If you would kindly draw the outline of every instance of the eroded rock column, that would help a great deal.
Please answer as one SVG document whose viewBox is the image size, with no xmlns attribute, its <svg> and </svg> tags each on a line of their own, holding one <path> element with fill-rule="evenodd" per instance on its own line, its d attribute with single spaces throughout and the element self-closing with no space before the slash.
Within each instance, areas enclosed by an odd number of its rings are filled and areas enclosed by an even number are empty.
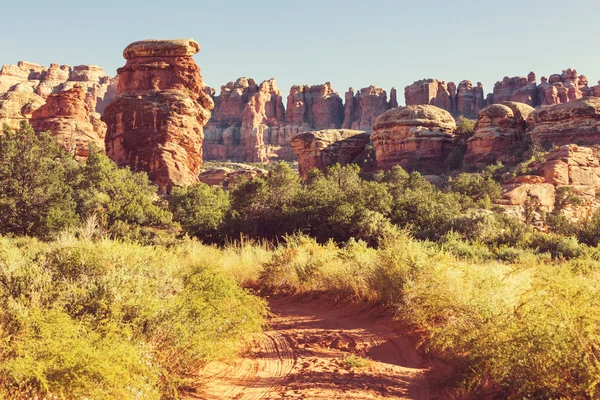
<svg viewBox="0 0 600 400">
<path fill-rule="evenodd" d="M 135 42 L 126 47 L 123 54 L 127 64 L 118 70 L 119 77 L 118 96 L 106 108 L 102 119 L 107 123 L 106 150 L 109 157 L 121 166 L 128 166 L 135 171 L 146 171 L 151 179 L 163 191 L 167 191 L 173 186 L 183 186 L 197 182 L 202 160 L 203 127 L 207 122 L 214 104 L 209 95 L 204 93 L 200 69 L 191 57 L 200 50 L 199 44 L 191 39 L 176 40 L 150 40 Z"/>
</svg>

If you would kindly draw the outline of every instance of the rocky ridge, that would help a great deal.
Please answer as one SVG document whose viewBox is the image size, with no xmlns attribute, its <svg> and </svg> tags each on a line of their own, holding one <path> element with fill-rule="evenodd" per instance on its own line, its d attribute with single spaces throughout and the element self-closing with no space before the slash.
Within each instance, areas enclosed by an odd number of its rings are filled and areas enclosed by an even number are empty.
<svg viewBox="0 0 600 400">
<path fill-rule="evenodd" d="M 116 96 L 118 80 L 108 76 L 101 67 L 90 65 L 81 65 L 73 67 L 66 65 L 52 64 L 48 67 L 19 60 L 18 65 L 4 64 L 0 70 L 0 124 L 6 124 L 13 128 L 17 128 L 22 120 L 30 119 L 32 112 L 43 104 L 50 95 L 79 86 L 84 90 L 84 100 L 90 112 L 97 112 L 101 114 L 106 106 Z"/>
</svg>

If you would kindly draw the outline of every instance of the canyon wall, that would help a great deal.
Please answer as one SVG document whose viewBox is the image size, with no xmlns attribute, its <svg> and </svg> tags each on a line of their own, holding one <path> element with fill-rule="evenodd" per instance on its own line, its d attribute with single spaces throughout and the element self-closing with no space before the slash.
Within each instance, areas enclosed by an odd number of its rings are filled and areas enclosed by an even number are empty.
<svg viewBox="0 0 600 400">
<path fill-rule="evenodd" d="M 455 117 L 462 116 L 472 119 L 477 118 L 478 112 L 487 106 L 494 104 L 500 104 L 507 101 L 521 103 L 534 107 L 562 104 L 579 99 L 589 97 L 600 97 L 600 82 L 595 86 L 590 87 L 588 78 L 584 75 L 579 75 L 577 70 L 569 68 L 559 73 L 553 74 L 548 77 L 542 76 L 538 84 L 536 73 L 531 72 L 526 76 L 505 77 L 494 85 L 493 92 L 486 95 L 481 82 L 474 86 L 470 80 L 462 80 L 457 87 L 456 83 L 435 79 L 425 79 L 417 81 L 405 88 L 405 99 L 406 105 L 414 105 L 427 104 L 439 107 L 449 112 Z"/>
<path fill-rule="evenodd" d="M 203 91 L 211 96 L 215 104 L 213 115 L 205 129 L 204 154 L 205 158 L 211 160 L 231 160 L 251 162 L 267 162 L 275 160 L 292 160 L 296 158 L 290 143 L 293 137 L 304 132 L 334 129 L 352 129 L 370 132 L 375 119 L 381 114 L 391 108 L 397 107 L 396 90 L 392 88 L 389 102 L 385 90 L 374 86 L 361 89 L 355 93 L 351 87 L 345 94 L 345 103 L 329 82 L 321 85 L 296 85 L 292 86 L 287 97 L 285 109 L 282 95 L 273 78 L 258 85 L 254 79 L 244 77 L 221 87 L 218 97 L 214 89 L 206 87 Z"/>
</svg>

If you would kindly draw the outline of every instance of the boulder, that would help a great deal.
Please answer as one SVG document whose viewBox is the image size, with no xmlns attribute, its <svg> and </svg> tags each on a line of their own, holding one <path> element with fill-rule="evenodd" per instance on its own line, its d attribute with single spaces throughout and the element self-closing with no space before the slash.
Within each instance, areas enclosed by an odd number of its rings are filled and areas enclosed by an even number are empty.
<svg viewBox="0 0 600 400">
<path fill-rule="evenodd" d="M 181 186 L 197 182 L 202 160 L 203 127 L 211 116 L 210 111 L 214 105 L 213 100 L 203 90 L 203 83 L 199 68 L 190 56 L 199 51 L 199 44 L 190 39 L 178 40 L 155 40 L 134 42 L 122 52 L 127 63 L 119 70 L 118 96 L 107 106 L 102 118 L 107 123 L 106 148 L 108 156 L 121 166 L 128 166 L 135 171 L 146 171 L 151 179 L 164 193 L 174 185 Z"/>
<path fill-rule="evenodd" d="M 62 91 L 58 94 L 52 94 L 48 96 L 44 105 L 32 112 L 31 125 L 37 132 L 50 131 L 53 137 L 69 152 L 79 159 L 86 159 L 89 154 L 89 144 L 92 143 L 104 151 L 104 140 L 106 133 L 106 126 L 100 119 L 99 114 L 90 112 L 85 100 L 86 95 L 83 88 L 78 85 L 70 89 Z"/>
<path fill-rule="evenodd" d="M 467 151 L 463 161 L 481 168 L 499 161 L 506 163 L 515 162 L 514 154 L 511 150 L 512 145 L 522 140 L 522 135 L 527 127 L 526 121 L 535 108 L 523 103 L 505 102 L 501 104 L 492 104 L 482 109 L 478 114 L 474 135 L 467 140 Z"/>
<path fill-rule="evenodd" d="M 298 159 L 298 169 L 301 176 L 306 179 L 307 172 L 314 168 L 323 169 L 328 166 L 337 163 L 344 165 L 348 164 L 362 152 L 370 140 L 370 134 L 364 131 L 340 129 L 330 129 L 317 131 L 305 132 L 297 135 L 292 138 L 291 143 L 292 148 Z"/>
<path fill-rule="evenodd" d="M 377 169 L 389 169 L 395 165 L 399 165 L 408 170 L 417 170 L 423 173 L 432 174 L 439 173 L 448 154 L 454 142 L 455 120 L 449 112 L 431 105 L 410 105 L 389 110 L 378 117 L 375 122 L 371 139 L 376 150 Z"/>
</svg>

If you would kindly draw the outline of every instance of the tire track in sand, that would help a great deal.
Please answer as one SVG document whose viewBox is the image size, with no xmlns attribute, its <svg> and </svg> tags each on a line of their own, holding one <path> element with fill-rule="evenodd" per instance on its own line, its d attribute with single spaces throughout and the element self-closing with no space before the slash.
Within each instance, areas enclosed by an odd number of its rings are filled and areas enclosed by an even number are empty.
<svg viewBox="0 0 600 400">
<path fill-rule="evenodd" d="M 409 341 L 390 324 L 391 320 L 364 313 L 356 313 L 351 307 L 334 309 L 315 302 L 305 303 L 285 299 L 269 301 L 272 313 L 269 319 L 270 330 L 252 337 L 249 342 L 249 351 L 242 357 L 230 363 L 214 362 L 207 365 L 202 371 L 201 398 L 209 400 L 226 399 L 248 400 L 265 399 L 325 399 L 431 399 L 422 361 Z M 368 360 L 367 366 L 351 369 L 343 360 L 349 355 L 360 356 Z"/>
</svg>

